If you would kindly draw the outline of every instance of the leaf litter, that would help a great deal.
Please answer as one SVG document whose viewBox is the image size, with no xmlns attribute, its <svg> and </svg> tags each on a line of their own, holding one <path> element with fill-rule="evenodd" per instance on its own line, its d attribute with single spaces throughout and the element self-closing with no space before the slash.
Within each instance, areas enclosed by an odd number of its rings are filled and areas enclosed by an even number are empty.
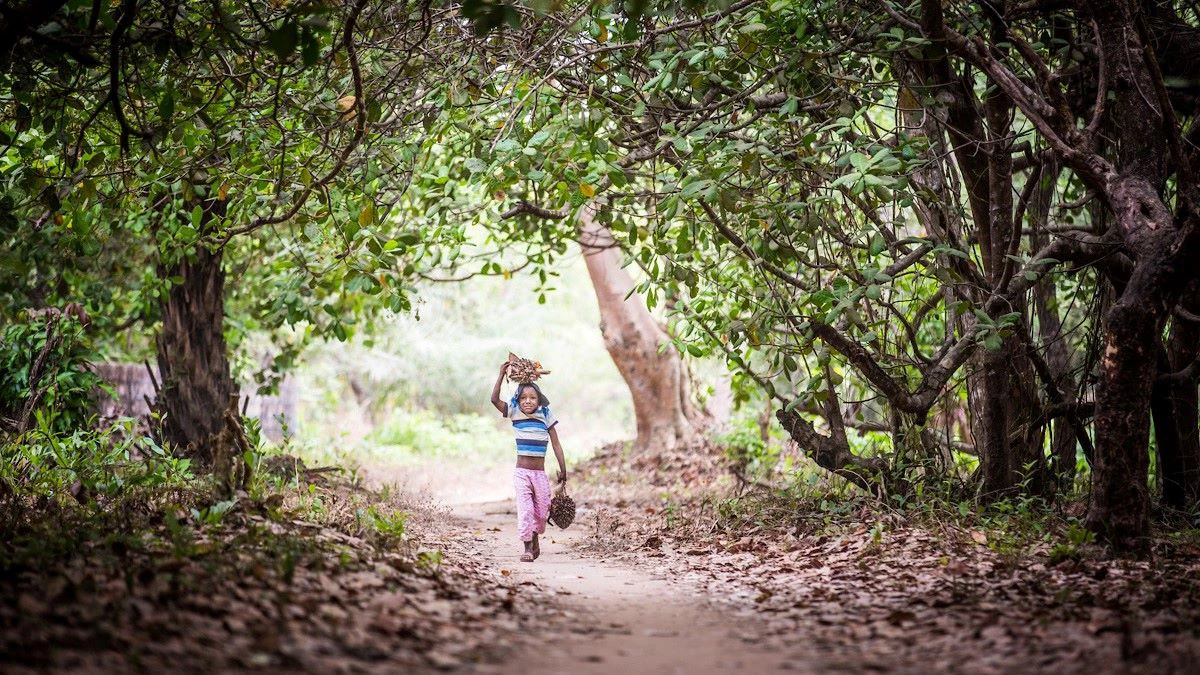
<svg viewBox="0 0 1200 675">
<path fill-rule="evenodd" d="M 99 522 L 67 514 L 10 528 L 0 548 L 0 657 L 6 672 L 229 671 L 381 672 L 445 670 L 497 662 L 536 630 L 521 630 L 538 618 L 534 608 L 547 602 L 536 588 L 521 589 L 487 571 L 486 563 L 438 507 L 336 481 L 321 487 L 296 491 L 280 509 L 268 510 L 244 497 L 216 525 L 197 522 L 194 516 L 151 507 L 136 523 Z M 375 518 L 407 516 L 404 528 L 363 527 L 364 508 Z M 320 508 L 300 508 L 299 500 L 319 498 Z"/>
<path fill-rule="evenodd" d="M 796 656 L 796 663 L 821 662 L 827 670 L 902 672 L 1194 672 L 1200 661 L 1200 560 L 1193 542 L 1157 539 L 1149 559 L 1115 558 L 1106 549 L 1086 542 L 1063 555 L 1042 539 L 1014 541 L 1003 530 L 957 524 L 953 519 L 880 509 L 866 500 L 861 508 L 830 517 L 815 513 L 815 504 L 785 500 L 731 480 L 722 452 L 707 445 L 642 456 L 614 444 L 576 470 L 578 495 L 590 507 L 588 551 L 593 555 L 634 561 L 660 575 L 692 587 L 714 604 L 761 620 L 757 632 L 742 637 Z"/>
</svg>

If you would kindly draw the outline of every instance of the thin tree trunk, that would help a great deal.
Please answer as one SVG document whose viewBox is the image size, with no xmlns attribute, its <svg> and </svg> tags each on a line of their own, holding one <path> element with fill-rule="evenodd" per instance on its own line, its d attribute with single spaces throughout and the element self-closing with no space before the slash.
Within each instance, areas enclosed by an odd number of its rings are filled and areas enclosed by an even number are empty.
<svg viewBox="0 0 1200 675">
<path fill-rule="evenodd" d="M 1045 360 L 1058 390 L 1070 395 L 1077 390 L 1077 386 L 1070 369 L 1072 360 L 1068 342 L 1063 334 L 1063 324 L 1054 305 L 1055 292 L 1052 280 L 1044 280 L 1033 289 L 1033 301 L 1037 319 L 1039 336 L 1045 351 Z M 1044 160 L 1036 174 L 1039 185 L 1033 188 L 1026 211 L 1032 232 L 1030 242 L 1032 250 L 1039 250 L 1047 244 L 1046 228 L 1060 170 L 1056 158 L 1049 157 Z M 1057 489 L 1064 492 L 1070 489 L 1076 472 L 1077 438 L 1071 422 L 1066 416 L 1053 420 L 1051 428 L 1051 465 L 1049 478 Z"/>
<path fill-rule="evenodd" d="M 585 209 L 580 215 L 579 232 L 585 261 L 598 302 L 601 318 L 601 331 L 608 351 L 630 390 L 636 419 L 638 448 L 651 451 L 667 449 L 695 440 L 706 423 L 706 415 L 691 402 L 690 379 L 679 353 L 669 343 L 661 352 L 659 347 L 671 339 L 649 311 L 640 295 L 633 292 L 634 282 L 622 265 L 621 252 L 607 227 L 595 221 L 590 210 Z"/>
<path fill-rule="evenodd" d="M 162 330 L 157 341 L 157 359 L 162 382 L 156 405 L 165 415 L 162 426 L 162 437 L 204 469 L 212 462 L 209 440 L 225 426 L 222 415 L 235 388 L 230 372 L 224 333 L 224 277 L 221 251 L 212 252 L 200 247 L 193 256 L 163 270 L 163 276 L 180 276 L 183 281 L 171 288 L 162 304 Z"/>
<path fill-rule="evenodd" d="M 1010 151 L 1011 101 L 996 90 L 979 106 L 973 94 L 951 70 L 942 46 L 934 45 L 919 58 L 902 62 L 906 88 L 903 92 L 905 125 L 914 133 L 928 137 L 933 157 L 950 154 L 955 162 L 944 169 L 938 158 L 912 174 L 913 181 L 936 199 L 921 199 L 916 206 L 921 221 L 932 236 L 952 246 L 962 246 L 963 235 L 946 171 L 958 169 L 979 243 L 983 263 L 982 276 L 966 261 L 943 254 L 939 262 L 977 284 L 964 284 L 961 295 L 980 307 L 989 295 L 986 286 L 999 289 L 1014 271 L 1014 264 L 1008 257 L 1020 240 L 1020 224 L 1015 222 L 1012 193 L 1013 168 Z M 1021 483 L 1024 467 L 1040 460 L 1040 445 L 1029 431 L 1040 407 L 1036 393 L 1028 383 L 1034 381 L 1034 370 L 1021 340 L 1009 337 L 995 354 L 981 349 L 972 357 L 973 368 L 967 375 L 972 434 L 981 466 L 981 494 L 990 499 L 1008 494 Z M 922 98 L 935 99 L 946 99 L 944 116 L 921 106 Z M 940 25 L 940 8 L 937 15 L 924 18 Z"/>
<path fill-rule="evenodd" d="M 996 499 L 1015 492 L 1026 478 L 1030 480 L 1028 487 L 1031 492 L 1038 493 L 1045 487 L 1041 484 L 1040 445 L 1033 436 L 1034 420 L 1041 408 L 1036 395 L 1029 385 L 1036 377 L 1027 359 L 1018 355 L 1022 352 L 1017 339 L 1005 339 L 1005 348 L 997 352 L 983 352 L 976 358 L 977 368 L 968 376 L 968 389 L 975 445 L 980 462 L 980 493 L 986 499 Z"/>
<path fill-rule="evenodd" d="M 1195 377 L 1168 378 L 1156 380 L 1153 390 L 1151 407 L 1159 456 L 1159 472 L 1162 484 L 1162 500 L 1165 506 L 1186 510 L 1200 505 L 1200 422 L 1198 418 L 1199 394 Z M 1164 359 L 1165 370 L 1173 372 L 1184 370 L 1200 356 L 1200 327 L 1190 323 L 1176 320 L 1173 324 Z"/>
</svg>

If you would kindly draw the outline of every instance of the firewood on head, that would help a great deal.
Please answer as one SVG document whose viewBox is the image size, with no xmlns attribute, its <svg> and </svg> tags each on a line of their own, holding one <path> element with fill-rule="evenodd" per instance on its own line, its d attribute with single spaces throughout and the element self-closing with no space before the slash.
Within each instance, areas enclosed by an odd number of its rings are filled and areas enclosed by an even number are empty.
<svg viewBox="0 0 1200 675">
<path fill-rule="evenodd" d="M 520 357 L 510 352 L 509 359 L 508 379 L 513 382 L 520 383 L 529 383 L 535 381 L 543 375 L 549 374 L 551 371 L 543 369 L 540 362 Z"/>
</svg>

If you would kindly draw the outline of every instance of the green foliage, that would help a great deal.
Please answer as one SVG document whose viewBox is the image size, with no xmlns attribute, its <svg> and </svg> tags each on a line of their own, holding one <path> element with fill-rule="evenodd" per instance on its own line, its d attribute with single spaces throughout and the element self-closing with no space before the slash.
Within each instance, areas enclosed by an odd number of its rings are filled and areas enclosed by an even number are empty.
<svg viewBox="0 0 1200 675">
<path fill-rule="evenodd" d="M 423 270 L 423 255 L 444 245 L 456 246 L 454 230 L 417 229 L 398 218 L 408 175 L 420 154 L 445 94 L 446 60 L 457 61 L 456 31 L 443 32 L 409 3 L 277 3 L 269 5 L 219 2 L 209 6 L 130 3 L 92 8 L 69 3 L 53 17 L 53 32 L 112 58 L 82 63 L 41 43 L 0 77 L 7 113 L 0 117 L 0 257 L 0 302 L 6 309 L 79 301 L 96 319 L 104 351 L 140 360 L 154 347 L 149 339 L 169 290 L 184 279 L 180 267 L 202 247 L 221 253 L 227 270 L 226 335 L 231 347 L 247 351 L 233 362 L 269 389 L 313 338 L 349 339 L 384 310 L 409 311 L 408 282 Z M 270 345 L 252 344 L 261 335 L 269 336 Z M 131 325 L 151 330 L 125 333 Z"/>
<path fill-rule="evenodd" d="M 191 509 L 191 515 L 193 520 L 197 525 L 207 527 L 219 527 L 225 515 L 231 511 L 238 503 L 237 497 L 232 499 L 219 501 L 202 507 Z"/>
<path fill-rule="evenodd" d="M 714 443 L 725 448 L 726 456 L 736 470 L 746 477 L 763 479 L 770 478 L 780 467 L 780 449 L 777 444 L 764 442 L 761 429 L 758 425 L 757 420 L 749 416 L 738 416 L 731 422 L 731 429 L 713 438 Z"/>
<path fill-rule="evenodd" d="M 405 540 L 408 515 L 400 511 L 382 511 L 375 504 L 364 508 L 360 508 L 355 511 L 355 517 L 360 527 L 375 534 L 378 538 L 388 543 L 398 543 Z"/>
<path fill-rule="evenodd" d="M 493 240 L 524 251 L 530 264 L 547 268 L 576 235 L 577 214 L 589 208 L 621 245 L 649 308 L 666 308 L 676 349 L 693 357 L 720 356 L 733 372 L 735 401 L 750 402 L 757 391 L 815 421 L 820 435 L 833 433 L 833 414 L 846 415 L 847 450 L 886 460 L 908 479 L 933 480 L 941 472 L 964 484 L 979 476 L 959 449 L 970 441 L 967 379 L 977 372 L 971 357 L 991 352 L 1021 363 L 1029 343 L 1041 360 L 1056 343 L 1073 353 L 1091 349 L 1098 316 L 1090 302 L 1100 282 L 1092 271 L 1062 273 L 1057 258 L 1036 255 L 1047 240 L 1021 234 L 1045 229 L 1046 210 L 1029 201 L 1039 187 L 1046 209 L 1086 231 L 1094 214 L 1073 204 L 1085 193 L 1080 177 L 1056 164 L 1053 178 L 1022 167 L 1004 177 L 1025 202 L 1009 214 L 1023 219 L 1000 254 L 982 242 L 1005 223 L 989 224 L 1001 211 L 981 209 L 961 181 L 946 180 L 964 170 L 955 149 L 966 146 L 944 122 L 946 101 L 926 93 L 939 88 L 922 79 L 928 40 L 878 7 L 781 0 L 735 8 L 722 4 L 644 3 L 642 19 L 609 2 L 553 12 L 489 36 L 488 49 L 500 61 L 522 65 L 506 75 L 509 87 L 479 92 L 486 105 L 446 113 L 453 121 L 441 143 L 459 163 L 436 174 L 441 190 L 493 196 Z M 977 103 L 995 95 L 995 86 L 957 55 L 948 61 L 956 77 L 970 86 L 960 95 Z M 1038 132 L 1018 111 L 1004 128 L 978 132 L 997 144 L 1028 135 L 1046 153 Z M 1063 56 L 1040 41 L 1036 20 L 1017 29 L 1050 64 Z M 946 10 L 948 26 L 986 41 L 965 9 Z M 1049 426 L 1029 434 L 1034 451 L 1048 451 Z M 1036 332 L 1043 321 L 1062 321 L 1062 334 L 1052 340 Z M 475 3 L 479 16 L 506 11 L 506 3 Z M 888 431 L 896 426 L 917 429 L 897 442 Z M 916 405 L 908 395 L 924 388 L 936 393 Z M 484 273 L 500 273 L 499 264 L 483 261 Z M 1086 369 L 1074 366 L 1070 378 L 1087 379 Z M 537 58 L 529 57 L 528 44 L 543 44 Z M 1038 315 L 1031 294 L 1049 308 Z"/>
<path fill-rule="evenodd" d="M 444 560 L 444 553 L 440 550 L 427 550 L 423 551 L 419 551 L 417 555 L 416 563 L 418 567 L 436 570 L 439 568 Z"/>
<path fill-rule="evenodd" d="M 1078 559 L 1080 548 L 1095 543 L 1095 533 L 1077 523 L 1070 523 L 1067 527 L 1062 540 L 1054 544 L 1049 553 L 1050 564 L 1055 564 L 1070 559 Z"/>
<path fill-rule="evenodd" d="M 55 427 L 48 414 L 38 413 L 37 426 L 19 438 L 3 444 L 0 476 L 20 495 L 27 497 L 50 497 L 60 499 L 70 494 L 81 503 L 91 503 L 100 499 L 112 499 L 141 488 L 158 489 L 188 485 L 192 479 L 190 461 L 172 456 L 150 438 L 137 430 L 135 419 L 120 419 L 99 429 L 76 429 L 67 433 Z"/>
<path fill-rule="evenodd" d="M 48 428 L 65 433 L 83 427 L 94 414 L 96 398 L 109 389 L 89 367 L 99 356 L 91 349 L 84 325 L 71 315 L 23 318 L 4 327 L 0 339 L 0 413 L 14 416 L 20 413 L 29 399 L 36 393 L 40 395 L 35 410 Z M 37 382 L 30 383 L 31 371 L 37 374 Z"/>
</svg>

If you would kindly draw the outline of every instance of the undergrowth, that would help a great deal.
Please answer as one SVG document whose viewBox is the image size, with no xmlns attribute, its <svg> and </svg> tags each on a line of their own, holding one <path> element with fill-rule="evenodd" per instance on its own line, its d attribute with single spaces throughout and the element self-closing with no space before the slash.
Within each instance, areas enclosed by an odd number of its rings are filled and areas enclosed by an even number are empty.
<svg viewBox="0 0 1200 675">
<path fill-rule="evenodd" d="M 861 537 L 877 544 L 887 542 L 891 533 L 906 529 L 920 528 L 987 547 L 1013 566 L 1033 555 L 1054 564 L 1107 554 L 1081 520 L 1086 511 L 1086 492 L 1077 481 L 1073 489 L 1049 499 L 1024 493 L 1000 499 L 982 499 L 976 494 L 970 475 L 927 480 L 912 472 L 906 490 L 882 495 L 871 494 L 815 465 L 809 458 L 774 433 L 764 435 L 754 420 L 741 419 L 728 432 L 714 438 L 721 461 L 709 463 L 709 472 L 733 475 L 734 481 L 721 481 L 712 476 L 701 482 L 707 487 L 697 490 L 682 489 L 668 482 L 651 504 L 633 505 L 651 520 L 658 535 L 682 542 L 706 540 L 727 546 L 745 536 L 788 537 Z M 1162 532 L 1156 539 L 1156 546 L 1194 546 L 1197 538 L 1196 514 L 1162 514 Z M 630 542 L 620 535 L 620 514 L 598 513 L 593 524 L 592 546 L 604 549 L 626 548 Z M 623 469 L 660 466 L 662 462 L 631 458 L 627 449 L 621 459 Z M 611 457 L 603 466 L 590 467 L 583 472 L 603 481 L 615 473 Z M 657 486 L 665 481 L 653 475 L 635 475 L 633 479 Z"/>
</svg>

